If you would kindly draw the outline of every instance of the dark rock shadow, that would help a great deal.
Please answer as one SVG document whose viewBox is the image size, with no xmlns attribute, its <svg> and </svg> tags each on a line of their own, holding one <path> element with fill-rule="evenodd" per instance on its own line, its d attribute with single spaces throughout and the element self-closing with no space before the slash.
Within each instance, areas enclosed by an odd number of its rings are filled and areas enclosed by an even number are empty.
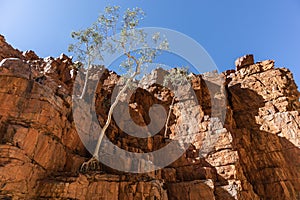
<svg viewBox="0 0 300 200">
<path fill-rule="evenodd" d="M 261 199 L 279 200 L 290 199 L 299 199 L 300 189 L 300 149 L 288 140 L 275 134 L 260 130 L 260 125 L 256 123 L 255 116 L 258 116 L 259 108 L 265 107 L 265 101 L 263 97 L 251 89 L 243 88 L 238 84 L 228 88 L 229 98 L 229 103 L 233 110 L 233 117 L 236 124 L 232 127 L 227 128 L 232 132 L 233 138 L 233 144 L 238 152 L 241 166 L 247 179 L 253 187 L 255 193 L 259 195 Z"/>
</svg>

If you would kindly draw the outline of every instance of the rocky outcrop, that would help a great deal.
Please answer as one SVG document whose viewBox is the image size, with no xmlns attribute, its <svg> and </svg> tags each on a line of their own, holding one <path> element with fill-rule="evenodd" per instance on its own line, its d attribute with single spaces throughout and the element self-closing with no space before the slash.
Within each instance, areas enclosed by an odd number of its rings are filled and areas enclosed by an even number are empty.
<svg viewBox="0 0 300 200">
<path fill-rule="evenodd" d="M 264 61 L 249 66 L 229 75 L 232 80 L 228 86 L 235 125 L 231 131 L 235 146 L 238 152 L 241 166 L 245 174 L 247 179 L 251 184 L 255 192 L 263 199 L 299 199 L 299 192 L 300 188 L 299 181 L 300 174 L 299 163 L 299 140 L 300 136 L 299 125 L 299 93 L 289 70 L 274 68 L 274 61 Z"/>
<path fill-rule="evenodd" d="M 0 35 L 0 60 L 2 60 L 6 58 L 17 58 L 24 59 L 24 57 L 20 51 L 16 49 L 15 49 L 10 45 L 8 43 L 7 44 L 5 39 L 4 36 Z"/>
<path fill-rule="evenodd" d="M 241 70 L 239 69 L 245 68 L 250 65 L 253 65 L 254 63 L 254 59 L 253 55 L 249 54 L 251 55 L 246 55 L 241 57 L 237 59 L 236 59 L 235 63 L 236 67 L 236 70 Z"/>
<path fill-rule="evenodd" d="M 83 174 L 78 171 L 80 166 L 90 155 L 83 145 L 75 127 L 72 112 L 72 91 L 75 77 L 82 77 L 78 87 L 82 87 L 85 71 L 76 69 L 71 59 L 64 55 L 57 58 L 39 58 L 33 51 L 21 52 L 12 48 L 1 35 L 0 40 L 0 170 L 0 197 L 6 199 L 157 199 L 195 199 L 247 199 L 300 199 L 300 112 L 299 94 L 290 71 L 283 68 L 275 68 L 273 60 L 254 63 L 253 56 L 245 56 L 236 63 L 237 69 L 218 74 L 214 72 L 202 75 L 192 75 L 192 85 L 199 102 L 198 110 L 201 116 L 198 132 L 194 133 L 194 141 L 179 159 L 165 168 L 144 174 L 135 174 L 120 172 L 103 165 L 99 170 Z M 137 89 L 130 99 L 130 116 L 139 125 L 149 124 L 148 111 L 153 104 L 160 104 L 168 111 L 174 94 L 169 90 L 155 83 L 154 79 L 158 79 L 163 72 L 156 71 L 141 81 L 141 88 Z M 113 121 L 108 129 L 107 136 L 115 145 L 128 151 L 137 153 L 150 152 L 160 149 L 176 138 L 175 128 L 181 120 L 178 101 L 175 101 L 169 125 L 168 138 L 164 138 L 164 130 L 150 138 L 136 138 L 125 133 Z M 119 78 L 117 74 L 104 69 L 96 91 L 96 109 L 98 121 L 103 125 L 107 116 L 112 92 Z M 91 81 L 95 80 L 95 76 L 91 73 Z M 87 96 L 94 91 L 87 90 Z M 219 92 L 226 91 L 226 96 Z"/>
</svg>

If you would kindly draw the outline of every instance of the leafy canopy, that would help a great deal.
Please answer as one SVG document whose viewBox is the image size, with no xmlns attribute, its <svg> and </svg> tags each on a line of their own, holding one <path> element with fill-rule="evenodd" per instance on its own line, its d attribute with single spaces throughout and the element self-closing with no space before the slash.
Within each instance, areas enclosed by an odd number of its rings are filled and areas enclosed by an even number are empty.
<svg viewBox="0 0 300 200">
<path fill-rule="evenodd" d="M 127 8 L 121 17 L 121 10 L 119 6 L 107 6 L 104 11 L 91 26 L 83 30 L 75 31 L 71 33 L 72 38 L 77 41 L 69 46 L 69 51 L 74 53 L 77 60 L 83 63 L 88 68 L 96 60 L 104 61 L 106 54 L 122 53 L 126 58 L 120 65 L 129 72 L 133 70 L 134 65 L 137 71 L 139 66 L 140 68 L 143 63 L 151 63 L 157 55 L 159 55 L 161 50 L 167 50 L 169 46 L 167 39 L 159 33 L 155 33 L 149 38 L 147 33 L 142 29 L 138 29 L 138 27 L 145 16 L 145 12 L 140 8 Z"/>
</svg>

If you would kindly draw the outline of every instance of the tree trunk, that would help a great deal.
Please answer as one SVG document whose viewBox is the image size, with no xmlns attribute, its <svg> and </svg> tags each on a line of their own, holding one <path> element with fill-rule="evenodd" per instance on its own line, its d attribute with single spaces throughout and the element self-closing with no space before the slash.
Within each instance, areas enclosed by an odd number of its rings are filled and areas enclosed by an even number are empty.
<svg viewBox="0 0 300 200">
<path fill-rule="evenodd" d="M 121 97 L 124 93 L 128 87 L 130 82 L 139 74 L 139 72 L 135 72 L 126 82 L 124 86 L 121 90 L 117 96 L 115 100 L 111 106 L 109 110 L 108 117 L 106 122 L 99 136 L 95 150 L 93 154 L 93 157 L 96 158 L 98 157 L 98 155 L 100 148 L 101 143 L 105 133 L 111 121 L 112 116 L 114 109 L 118 103 Z"/>
<path fill-rule="evenodd" d="M 175 99 L 175 94 L 172 100 L 170 107 L 169 105 L 169 110 L 165 125 L 165 128 L 164 137 L 167 138 L 168 125 L 170 118 L 171 113 L 173 108 L 173 106 Z"/>
<path fill-rule="evenodd" d="M 90 64 L 89 62 L 88 67 L 86 73 L 84 85 L 82 92 L 79 98 L 82 99 L 83 99 L 84 95 L 85 95 L 88 81 L 89 75 L 89 71 L 91 67 L 90 68 Z"/>
</svg>

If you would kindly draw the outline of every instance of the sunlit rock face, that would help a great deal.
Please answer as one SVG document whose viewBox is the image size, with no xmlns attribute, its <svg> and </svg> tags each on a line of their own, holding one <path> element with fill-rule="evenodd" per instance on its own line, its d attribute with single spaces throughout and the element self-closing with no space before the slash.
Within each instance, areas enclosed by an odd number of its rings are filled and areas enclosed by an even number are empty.
<svg viewBox="0 0 300 200">
<path fill-rule="evenodd" d="M 0 36 L 0 175 L 0 197 L 6 199 L 149 199 L 178 199 L 182 200 L 217 199 L 239 199 L 243 200 L 264 199 L 300 199 L 300 115 L 299 94 L 291 73 L 288 69 L 275 67 L 274 61 L 270 60 L 255 63 L 252 55 L 245 56 L 236 60 L 236 70 L 230 70 L 220 74 L 213 73 L 201 75 L 192 75 L 191 84 L 200 104 L 195 108 L 201 120 L 192 136 L 195 140 L 178 160 L 162 169 L 145 174 L 133 174 L 121 172 L 102 165 L 100 170 L 83 174 L 78 171 L 81 164 L 91 156 L 80 139 L 93 141 L 97 136 L 80 138 L 74 124 L 72 109 L 72 87 L 83 87 L 84 79 L 84 69 L 77 69 L 71 59 L 62 54 L 59 58 L 40 58 L 32 51 L 20 52 L 6 43 L 4 37 Z M 132 95 L 128 109 L 134 122 L 139 125 L 146 125 L 150 123 L 149 110 L 152 105 L 160 103 L 168 112 L 174 94 L 160 85 L 154 84 L 156 79 L 166 72 L 159 69 L 143 79 L 139 87 Z M 113 120 L 106 135 L 117 146 L 127 151 L 139 153 L 151 152 L 162 148 L 177 137 L 176 129 L 182 120 L 179 102 L 175 101 L 170 117 L 168 138 L 164 137 L 164 130 L 149 138 L 136 138 L 123 132 Z M 96 92 L 95 101 L 97 117 L 100 124 L 104 124 L 108 114 L 112 92 L 120 76 L 103 68 L 102 76 L 97 78 L 92 68 L 89 81 L 99 81 L 96 91 L 87 90 L 87 95 Z M 212 112 L 212 106 L 225 107 L 224 112 Z M 79 77 L 79 84 L 74 86 L 75 76 Z M 89 113 L 81 113 L 81 117 L 86 117 Z M 222 90 L 226 91 L 225 95 L 218 94 Z M 186 129 L 180 129 L 182 135 Z M 224 81 L 218 81 L 220 76 Z"/>
</svg>

